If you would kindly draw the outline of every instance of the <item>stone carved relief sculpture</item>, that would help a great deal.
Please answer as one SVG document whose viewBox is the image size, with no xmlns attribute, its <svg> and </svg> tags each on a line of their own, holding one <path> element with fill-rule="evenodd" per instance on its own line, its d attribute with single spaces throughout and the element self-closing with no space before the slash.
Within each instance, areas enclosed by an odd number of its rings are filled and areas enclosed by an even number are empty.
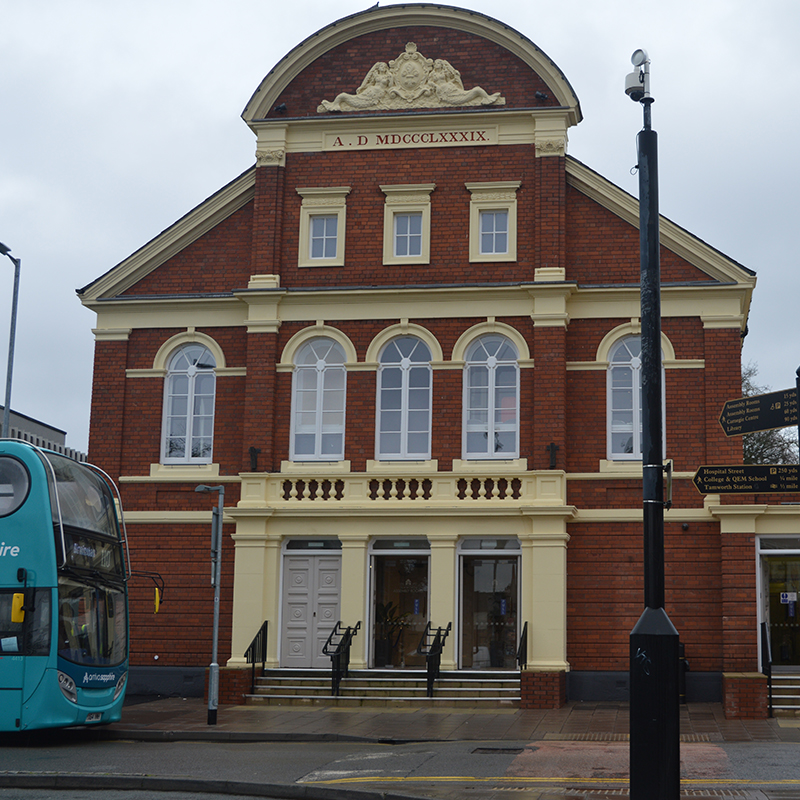
<svg viewBox="0 0 800 800">
<path fill-rule="evenodd" d="M 447 60 L 426 58 L 418 52 L 416 44 L 409 42 L 401 55 L 387 63 L 378 62 L 372 66 L 355 94 L 341 93 L 332 101 L 323 100 L 317 109 L 318 113 L 369 110 L 395 110 L 415 108 L 432 108 L 454 106 L 504 105 L 506 100 L 499 93 L 489 94 L 479 86 L 465 91 L 459 72 Z"/>
</svg>

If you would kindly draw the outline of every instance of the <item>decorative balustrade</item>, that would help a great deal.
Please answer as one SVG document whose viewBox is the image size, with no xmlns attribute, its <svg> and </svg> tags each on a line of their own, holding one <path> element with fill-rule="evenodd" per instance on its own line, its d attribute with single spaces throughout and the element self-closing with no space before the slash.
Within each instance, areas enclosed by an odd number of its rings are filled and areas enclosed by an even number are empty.
<svg viewBox="0 0 800 800">
<path fill-rule="evenodd" d="M 337 505 L 362 507 L 381 504 L 422 504 L 426 506 L 478 503 L 523 506 L 557 506 L 566 504 L 566 473 L 554 470 L 533 472 L 521 471 L 505 475 L 501 469 L 484 473 L 440 472 L 415 475 L 405 472 L 394 475 L 371 473 L 351 473 L 325 474 L 323 464 L 319 473 L 314 475 L 310 469 L 305 473 L 250 473 L 242 475 L 242 492 L 239 508 L 250 508 Z"/>
</svg>

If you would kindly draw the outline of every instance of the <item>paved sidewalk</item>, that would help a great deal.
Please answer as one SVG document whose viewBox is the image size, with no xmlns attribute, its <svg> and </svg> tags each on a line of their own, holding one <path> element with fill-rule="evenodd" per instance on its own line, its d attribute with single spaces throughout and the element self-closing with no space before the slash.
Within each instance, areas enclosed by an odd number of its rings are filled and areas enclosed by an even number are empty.
<svg viewBox="0 0 800 800">
<path fill-rule="evenodd" d="M 331 705 L 263 705 L 219 707 L 216 725 L 207 725 L 207 705 L 201 698 L 163 698 L 126 705 L 120 722 L 100 729 L 86 729 L 104 737 L 142 739 L 254 741 L 350 741 L 391 742 L 481 740 L 514 741 L 552 740 L 559 741 L 627 741 L 629 729 L 629 709 L 626 703 L 575 702 L 557 710 L 492 709 L 441 707 L 339 707 Z M 721 704 L 700 703 L 680 706 L 681 740 L 687 742 L 800 742 L 800 719 L 725 720 Z"/>
</svg>

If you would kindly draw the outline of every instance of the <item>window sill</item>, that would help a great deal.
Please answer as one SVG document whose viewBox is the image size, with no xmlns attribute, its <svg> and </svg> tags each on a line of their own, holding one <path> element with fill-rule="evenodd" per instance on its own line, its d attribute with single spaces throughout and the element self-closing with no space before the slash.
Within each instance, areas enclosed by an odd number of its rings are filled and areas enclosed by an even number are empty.
<svg viewBox="0 0 800 800">
<path fill-rule="evenodd" d="M 281 474 L 318 475 L 322 473 L 337 473 L 345 474 L 350 472 L 350 460 L 334 461 L 314 460 L 316 461 L 281 461 Z"/>
<path fill-rule="evenodd" d="M 369 473 L 396 475 L 399 471 L 406 471 L 413 470 L 414 473 L 434 473 L 438 472 L 438 460 L 404 460 L 395 459 L 391 460 L 368 460 L 366 464 L 366 472 Z"/>
<path fill-rule="evenodd" d="M 621 460 L 600 460 L 598 472 L 602 473 L 620 475 L 628 475 L 637 477 L 641 477 L 643 471 L 641 458 L 637 459 Z M 671 459 L 665 459 L 663 463 L 665 467 L 671 462 Z"/>
<path fill-rule="evenodd" d="M 599 465 L 599 473 L 620 474 L 638 476 L 642 476 L 642 462 L 640 457 L 639 459 L 621 460 L 600 460 Z"/>
<path fill-rule="evenodd" d="M 527 471 L 527 458 L 510 459 L 482 458 L 477 458 L 460 460 L 458 459 L 453 459 L 452 470 L 455 473 L 483 473 L 489 470 L 496 473 L 502 472 L 515 473 Z"/>
<path fill-rule="evenodd" d="M 207 477 L 219 477 L 219 464 L 215 463 L 197 464 L 190 463 L 176 464 L 163 464 L 159 463 L 150 465 L 150 478 L 157 478 L 179 479 L 186 478 L 192 480 Z"/>
</svg>

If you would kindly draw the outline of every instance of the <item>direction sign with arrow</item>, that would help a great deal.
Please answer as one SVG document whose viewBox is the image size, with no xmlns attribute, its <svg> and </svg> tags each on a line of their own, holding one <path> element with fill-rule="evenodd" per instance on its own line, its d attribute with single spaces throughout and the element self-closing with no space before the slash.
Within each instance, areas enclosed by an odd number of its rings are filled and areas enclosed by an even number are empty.
<svg viewBox="0 0 800 800">
<path fill-rule="evenodd" d="M 719 421 L 727 436 L 734 436 L 786 427 L 798 424 L 798 393 L 796 388 L 759 395 L 750 396 L 725 402 Z"/>
<path fill-rule="evenodd" d="M 796 465 L 734 465 L 732 466 L 701 466 L 694 475 L 693 481 L 698 491 L 705 494 L 758 493 L 785 493 L 800 492 L 800 467 Z"/>
</svg>

